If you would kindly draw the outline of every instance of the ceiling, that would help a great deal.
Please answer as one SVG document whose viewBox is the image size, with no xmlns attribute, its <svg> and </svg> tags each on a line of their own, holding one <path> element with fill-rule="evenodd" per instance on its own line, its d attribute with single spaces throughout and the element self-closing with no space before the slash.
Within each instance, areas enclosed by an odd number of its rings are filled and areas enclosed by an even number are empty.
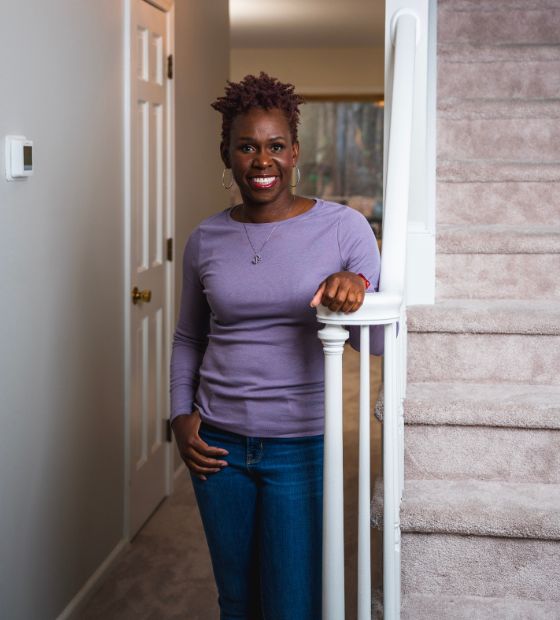
<svg viewBox="0 0 560 620">
<path fill-rule="evenodd" d="M 231 47 L 236 48 L 270 48 L 376 47 L 384 45 L 384 0 L 266 0 L 229 0 L 231 32 Z"/>
</svg>

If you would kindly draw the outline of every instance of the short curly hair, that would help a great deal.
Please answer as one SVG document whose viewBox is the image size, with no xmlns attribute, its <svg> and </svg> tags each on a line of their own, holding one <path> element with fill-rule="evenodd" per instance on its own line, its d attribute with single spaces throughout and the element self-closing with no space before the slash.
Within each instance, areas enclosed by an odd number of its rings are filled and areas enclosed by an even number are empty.
<svg viewBox="0 0 560 620">
<path fill-rule="evenodd" d="M 299 118 L 299 105 L 304 103 L 304 98 L 294 92 L 295 88 L 292 84 L 280 82 L 277 78 L 272 77 L 261 71 L 259 76 L 247 75 L 240 82 L 235 83 L 228 80 L 225 90 L 225 96 L 220 97 L 210 105 L 222 115 L 222 140 L 225 146 L 229 146 L 230 132 L 232 123 L 235 117 L 248 111 L 253 108 L 260 108 L 267 110 L 276 108 L 282 110 L 288 120 L 292 141 L 296 143 Z"/>
</svg>

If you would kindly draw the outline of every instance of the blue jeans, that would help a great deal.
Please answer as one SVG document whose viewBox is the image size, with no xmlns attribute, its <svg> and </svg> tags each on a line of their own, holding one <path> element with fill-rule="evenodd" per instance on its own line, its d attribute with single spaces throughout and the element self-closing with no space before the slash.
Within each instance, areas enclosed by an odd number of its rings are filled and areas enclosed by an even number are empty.
<svg viewBox="0 0 560 620">
<path fill-rule="evenodd" d="M 221 620 L 321 620 L 323 453 L 323 435 L 289 438 L 269 438 L 247 437 L 202 424 L 198 433 L 211 446 L 225 448 L 230 453 L 223 457 L 229 465 L 203 481 L 191 474 L 193 485 L 209 548 L 218 591 Z"/>
</svg>

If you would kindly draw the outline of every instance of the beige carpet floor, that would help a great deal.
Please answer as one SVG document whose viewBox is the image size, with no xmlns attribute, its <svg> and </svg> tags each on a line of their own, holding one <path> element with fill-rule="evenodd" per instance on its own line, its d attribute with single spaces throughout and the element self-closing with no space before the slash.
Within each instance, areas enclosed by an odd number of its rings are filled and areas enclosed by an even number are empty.
<svg viewBox="0 0 560 620">
<path fill-rule="evenodd" d="M 77 616 L 81 620 L 216 620 L 219 616 L 217 598 L 208 551 L 190 480 L 186 472 L 177 478 L 173 495 L 166 499 L 120 557 Z M 355 620 L 356 614 L 357 512 L 358 454 L 357 445 L 359 356 L 347 346 L 344 357 L 344 393 L 345 415 L 344 419 L 346 584 L 347 620 Z M 371 428 L 372 444 L 372 476 L 380 475 L 381 461 L 381 424 L 372 416 Z M 372 530 L 372 578 L 374 590 L 380 586 L 382 541 L 376 530 Z M 381 358 L 371 356 L 372 410 L 381 382 Z"/>
</svg>

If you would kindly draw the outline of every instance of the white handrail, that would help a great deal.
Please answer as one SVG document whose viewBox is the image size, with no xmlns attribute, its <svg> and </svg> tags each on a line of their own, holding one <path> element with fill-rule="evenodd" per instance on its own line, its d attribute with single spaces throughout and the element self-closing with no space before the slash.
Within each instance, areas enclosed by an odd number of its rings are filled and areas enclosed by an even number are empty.
<svg viewBox="0 0 560 620">
<path fill-rule="evenodd" d="M 382 257 L 379 292 L 366 295 L 363 306 L 356 312 L 348 315 L 332 312 L 323 306 L 318 307 L 317 320 L 326 326 L 318 332 L 325 352 L 325 435 L 323 545 L 323 620 L 343 620 L 345 616 L 344 581 L 342 430 L 342 355 L 348 332 L 343 326 L 360 325 L 360 368 L 358 566 L 358 620 L 371 620 L 370 506 L 370 446 L 369 325 L 384 325 L 384 413 L 383 420 L 384 556 L 383 579 L 385 620 L 400 619 L 400 510 L 404 481 L 404 425 L 402 404 L 406 383 L 406 317 L 404 303 L 407 227 L 410 187 L 410 165 L 412 149 L 412 124 L 414 104 L 415 60 L 417 43 L 420 37 L 418 16 L 409 9 L 399 8 L 390 19 L 390 30 L 395 49 L 389 101 L 397 103 L 387 110 L 386 121 L 390 120 L 387 145 Z"/>
<path fill-rule="evenodd" d="M 391 109 L 391 122 L 389 130 L 383 221 L 383 258 L 382 259 L 379 291 L 390 291 L 396 293 L 402 297 L 404 292 L 406 257 L 406 238 L 410 184 L 410 165 L 413 105 L 414 67 L 415 62 L 417 18 L 408 12 L 398 11 L 394 19 L 394 65 L 391 102 L 397 102 Z"/>
</svg>

